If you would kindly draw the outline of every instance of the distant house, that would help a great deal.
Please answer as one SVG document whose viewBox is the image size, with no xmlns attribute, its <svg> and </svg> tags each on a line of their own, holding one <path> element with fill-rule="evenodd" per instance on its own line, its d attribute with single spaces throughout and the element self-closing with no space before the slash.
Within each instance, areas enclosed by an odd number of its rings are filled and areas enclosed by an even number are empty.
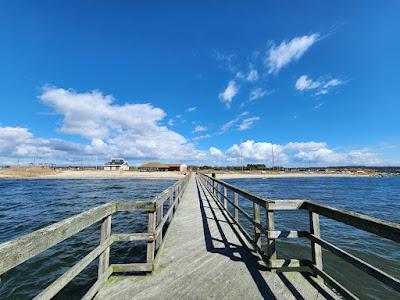
<svg viewBox="0 0 400 300">
<path fill-rule="evenodd" d="M 186 172 L 187 170 L 187 166 L 184 164 L 165 164 L 158 162 L 148 162 L 150 163 L 145 163 L 138 167 L 139 171 L 175 171 Z"/>
<path fill-rule="evenodd" d="M 120 171 L 124 171 L 129 170 L 129 168 L 128 161 L 127 163 L 124 159 L 118 158 L 113 158 L 111 161 L 104 164 L 104 170 L 111 171 L 115 171 L 119 170 Z"/>
</svg>

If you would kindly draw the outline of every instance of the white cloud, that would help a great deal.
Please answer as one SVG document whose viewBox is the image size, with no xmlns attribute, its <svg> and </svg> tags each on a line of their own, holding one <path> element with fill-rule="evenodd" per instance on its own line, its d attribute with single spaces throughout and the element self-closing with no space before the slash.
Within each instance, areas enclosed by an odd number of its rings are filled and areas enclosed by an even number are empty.
<svg viewBox="0 0 400 300">
<path fill-rule="evenodd" d="M 219 132 L 220 134 L 224 133 L 230 129 L 245 116 L 248 115 L 248 112 L 244 112 L 238 115 L 233 119 L 224 124 L 221 128 L 220 132 Z"/>
<path fill-rule="evenodd" d="M 274 45 L 270 48 L 267 54 L 266 63 L 268 67 L 270 73 L 277 73 L 281 69 L 292 61 L 299 60 L 303 55 L 318 39 L 319 35 L 318 33 L 314 33 L 314 34 L 302 36 L 303 37 L 296 37 L 289 41 L 284 41 L 278 46 Z"/>
<path fill-rule="evenodd" d="M 192 133 L 196 133 L 206 131 L 208 130 L 208 128 L 204 126 L 199 125 L 197 126 L 196 126 L 192 132 Z"/>
<path fill-rule="evenodd" d="M 252 68 L 249 71 L 248 76 L 247 74 L 246 80 L 252 82 L 256 81 L 260 78 L 259 77 L 258 71 Z"/>
<path fill-rule="evenodd" d="M 198 108 L 195 106 L 193 107 L 189 107 L 187 110 L 187 112 L 193 112 Z"/>
<path fill-rule="evenodd" d="M 220 150 L 219 149 L 214 147 L 210 147 L 209 150 L 209 152 L 212 156 L 221 158 L 225 157 L 224 153 Z"/>
<path fill-rule="evenodd" d="M 194 141 L 197 141 L 209 138 L 212 136 L 209 134 L 204 134 L 206 135 L 201 135 L 193 138 L 190 140 Z"/>
<path fill-rule="evenodd" d="M 295 88 L 300 91 L 311 90 L 315 90 L 315 94 L 317 95 L 321 95 L 326 94 L 334 87 L 344 84 L 345 82 L 338 79 L 325 80 L 323 79 L 315 80 L 309 79 L 307 75 L 301 75 L 297 80 L 295 84 Z"/>
<path fill-rule="evenodd" d="M 245 118 L 238 127 L 238 130 L 242 131 L 250 129 L 253 124 L 261 118 L 257 117 L 252 117 L 250 118 Z"/>
<path fill-rule="evenodd" d="M 313 166 L 318 165 L 324 166 L 347 165 L 376 165 L 384 163 L 375 153 L 367 150 L 352 150 L 339 152 L 329 148 L 326 143 L 320 142 L 293 142 L 283 145 L 273 144 L 266 142 L 256 142 L 251 139 L 238 145 L 234 144 L 225 152 L 227 160 L 234 163 L 240 163 L 240 158 L 243 157 L 245 163 L 260 162 L 272 165 L 288 165 L 290 166 L 309 165 Z"/>
<path fill-rule="evenodd" d="M 268 91 L 261 88 L 257 88 L 253 90 L 250 93 L 249 97 L 249 101 L 253 101 L 263 97 L 267 95 L 268 95 Z"/>
<path fill-rule="evenodd" d="M 173 126 L 175 122 L 174 121 L 173 119 L 169 119 L 167 124 L 170 126 Z"/>
<path fill-rule="evenodd" d="M 239 88 L 234 80 L 230 80 L 232 81 L 229 81 L 228 85 L 224 91 L 219 94 L 219 99 L 228 107 L 230 107 L 232 101 L 235 96 L 238 92 Z"/>
<path fill-rule="evenodd" d="M 46 87 L 40 97 L 41 101 L 55 110 L 63 119 L 60 131 L 67 134 L 78 135 L 91 141 L 90 149 L 95 153 L 98 149 L 100 153 L 104 153 L 102 149 L 107 149 L 107 153 L 113 156 L 122 156 L 126 158 L 156 158 L 160 159 L 167 158 L 185 159 L 195 154 L 194 147 L 181 135 L 160 124 L 166 114 L 162 109 L 154 107 L 150 104 L 114 104 L 114 98 L 97 91 L 82 93 L 58 88 Z M 97 146 L 103 142 L 101 149 Z"/>
</svg>

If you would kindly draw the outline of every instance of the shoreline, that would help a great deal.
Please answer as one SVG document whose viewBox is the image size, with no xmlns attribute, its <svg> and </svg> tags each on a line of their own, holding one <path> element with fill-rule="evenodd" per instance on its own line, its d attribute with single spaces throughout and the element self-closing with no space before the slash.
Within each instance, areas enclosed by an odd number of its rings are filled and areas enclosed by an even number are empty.
<svg viewBox="0 0 400 300">
<path fill-rule="evenodd" d="M 48 174 L 43 174 L 25 175 L 8 173 L 4 171 L 0 171 L 0 179 L 80 179 L 138 179 L 167 180 L 176 180 L 183 177 L 184 173 L 171 171 L 167 172 L 150 172 L 128 171 L 121 172 L 117 171 L 91 170 L 64 170 Z M 230 173 L 222 172 L 221 173 L 215 172 L 218 179 L 240 179 L 263 178 L 306 178 L 329 177 L 342 177 L 346 178 L 365 177 L 381 177 L 383 174 L 375 173 L 363 173 L 359 174 L 355 173 L 326 173 L 308 172 L 272 173 L 248 173 L 234 172 Z M 205 174 L 211 175 L 210 171 Z"/>
</svg>

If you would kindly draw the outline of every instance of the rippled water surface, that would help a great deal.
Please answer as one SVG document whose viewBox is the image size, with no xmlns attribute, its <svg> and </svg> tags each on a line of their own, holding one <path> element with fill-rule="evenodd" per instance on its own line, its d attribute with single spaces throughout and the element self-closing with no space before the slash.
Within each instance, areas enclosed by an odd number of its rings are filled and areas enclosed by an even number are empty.
<svg viewBox="0 0 400 300">
<path fill-rule="evenodd" d="M 400 177 L 378 178 L 323 178 L 284 178 L 225 180 L 230 183 L 270 199 L 306 199 L 320 202 L 332 206 L 395 222 L 400 223 Z M 338 246 L 390 274 L 400 278 L 400 244 L 391 241 L 338 222 L 320 217 L 322 238 Z M 323 261 L 325 270 L 362 299 L 400 299 L 400 294 L 382 284 L 373 278 L 363 273 L 356 268 L 328 252 L 323 250 Z M 306 212 L 295 211 L 293 212 L 278 212 L 275 217 L 276 223 L 276 230 L 308 230 L 308 216 Z M 295 242 L 289 240 L 278 242 L 277 247 L 278 258 L 310 258 L 310 245 L 306 240 L 299 239 Z M 239 202 L 251 213 L 251 203 L 241 198 Z M 249 223 L 246 228 L 250 229 Z"/>
<path fill-rule="evenodd" d="M 93 179 L 91 180 L 0 180 L 0 243 L 28 233 L 47 225 L 101 204 L 114 200 L 135 200 L 151 198 L 172 184 L 172 180 Z M 400 177 L 392 178 L 287 178 L 226 180 L 230 183 L 271 199 L 306 199 L 318 201 L 333 206 L 400 223 Z M 0 285 L 0 299 L 24 299 L 31 298 L 53 281 L 96 246 L 99 242 L 99 225 L 93 225 L 75 236 L 65 241 L 3 275 Z M 397 244 L 331 220 L 321 217 L 321 233 L 323 238 L 335 244 L 393 275 L 400 277 L 400 248 Z M 340 259 L 323 251 L 324 267 L 328 272 L 362 298 L 381 299 L 399 299 L 399 294 L 381 284 Z M 96 279 L 97 271 L 97 261 L 95 261 L 59 294 L 55 299 L 79 299 Z M 133 243 L 116 243 L 111 249 L 111 263 L 142 262 L 145 258 L 145 244 Z M 113 216 L 113 232 L 135 232 L 146 231 L 147 217 L 142 213 L 120 213 Z M 308 226 L 308 216 L 303 212 L 277 212 L 276 219 L 277 230 L 306 230 Z M 309 242 L 299 240 L 299 243 L 279 242 L 278 247 L 278 256 L 285 258 L 310 258 Z M 251 212 L 251 203 L 241 198 L 239 203 Z M 245 224 L 246 228 L 251 231 L 250 224 Z"/>
<path fill-rule="evenodd" d="M 148 200 L 173 184 L 173 180 L 96 179 L 86 180 L 55 180 L 0 180 L 0 243 L 17 237 L 99 205 L 115 200 Z M 0 285 L 0 299 L 29 299 L 36 295 L 43 289 L 99 244 L 100 224 L 95 224 L 72 237 L 6 273 L 2 277 Z M 57 299 L 79 299 L 97 279 L 97 259 L 54 298 Z M 134 212 L 113 214 L 112 225 L 113 232 L 120 232 L 129 233 L 147 231 L 147 217 L 145 213 Z M 139 262 L 144 261 L 145 248 L 143 243 L 115 243 L 111 248 L 111 263 L 118 263 Z"/>
</svg>

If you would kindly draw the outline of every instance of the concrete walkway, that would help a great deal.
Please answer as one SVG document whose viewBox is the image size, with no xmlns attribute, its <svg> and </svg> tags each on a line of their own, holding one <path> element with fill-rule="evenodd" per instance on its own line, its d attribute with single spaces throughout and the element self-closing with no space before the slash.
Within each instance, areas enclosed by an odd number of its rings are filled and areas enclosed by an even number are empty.
<svg viewBox="0 0 400 300">
<path fill-rule="evenodd" d="M 200 183 L 198 178 L 193 175 L 189 182 L 176 215 L 170 226 L 169 232 L 156 269 L 151 275 L 126 277 L 120 280 L 113 278 L 97 294 L 96 299 L 244 299 L 332 299 L 338 297 L 325 286 L 317 283 L 312 277 L 296 272 L 273 273 L 265 270 L 237 228 L 226 215 L 222 212 L 213 198 Z"/>
</svg>

